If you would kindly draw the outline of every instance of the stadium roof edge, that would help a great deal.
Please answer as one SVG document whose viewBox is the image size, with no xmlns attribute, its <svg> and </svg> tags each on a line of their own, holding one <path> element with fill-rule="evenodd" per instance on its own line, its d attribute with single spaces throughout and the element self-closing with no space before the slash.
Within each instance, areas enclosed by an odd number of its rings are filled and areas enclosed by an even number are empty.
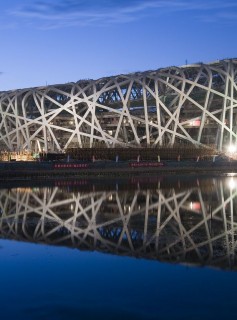
<svg viewBox="0 0 237 320">
<path fill-rule="evenodd" d="M 147 73 L 163 71 L 167 70 L 171 68 L 181 69 L 190 68 L 196 67 L 202 65 L 217 65 L 224 61 L 231 61 L 236 60 L 237 63 L 237 58 L 226 58 L 224 59 L 216 60 L 208 63 L 200 62 L 178 66 L 174 66 L 163 67 L 156 69 L 151 70 L 139 71 L 124 74 L 120 74 L 102 77 L 97 79 L 81 79 L 75 82 L 71 82 L 56 84 L 42 86 L 38 86 L 25 88 L 20 88 L 8 90 L 0 91 L 0 94 L 5 93 L 17 92 L 18 91 L 20 92 L 30 90 L 41 89 L 47 89 L 51 87 L 57 87 L 69 85 L 73 84 L 77 84 L 96 81 L 96 82 L 115 78 L 120 77 L 135 75 L 147 74 Z"/>
</svg>

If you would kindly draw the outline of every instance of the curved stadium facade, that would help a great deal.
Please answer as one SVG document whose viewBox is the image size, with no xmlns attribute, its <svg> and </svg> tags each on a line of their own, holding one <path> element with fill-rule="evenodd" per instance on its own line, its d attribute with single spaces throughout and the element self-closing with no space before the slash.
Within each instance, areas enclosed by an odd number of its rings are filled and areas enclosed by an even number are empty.
<svg viewBox="0 0 237 320">
<path fill-rule="evenodd" d="M 152 71 L 140 72 L 103 78 L 96 80 L 83 80 L 73 83 L 0 92 L 0 150 L 19 151 L 24 150 L 54 152 L 61 152 L 69 148 L 97 147 L 102 146 L 110 148 L 117 147 L 156 147 L 164 145 L 174 145 L 180 143 L 188 143 L 198 146 L 211 146 L 220 151 L 225 151 L 228 145 L 237 144 L 237 59 L 226 59 L 207 64 L 200 63 L 178 67 L 169 67 Z"/>
</svg>

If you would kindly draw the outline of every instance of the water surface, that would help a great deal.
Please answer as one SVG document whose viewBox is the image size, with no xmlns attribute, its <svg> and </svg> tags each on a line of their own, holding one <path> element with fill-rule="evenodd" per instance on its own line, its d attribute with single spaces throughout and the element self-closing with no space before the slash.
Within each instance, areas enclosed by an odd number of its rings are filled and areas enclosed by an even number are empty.
<svg viewBox="0 0 237 320">
<path fill-rule="evenodd" d="M 219 178 L 215 177 L 202 178 L 190 176 L 170 177 L 158 177 L 136 178 L 125 180 L 81 180 L 53 181 L 47 185 L 24 183 L 0 189 L 0 255 L 1 313 L 4 319 L 119 319 L 123 317 L 130 319 L 221 319 L 227 316 L 236 316 L 237 282 L 236 244 L 237 200 L 237 177 L 233 176 Z"/>
</svg>

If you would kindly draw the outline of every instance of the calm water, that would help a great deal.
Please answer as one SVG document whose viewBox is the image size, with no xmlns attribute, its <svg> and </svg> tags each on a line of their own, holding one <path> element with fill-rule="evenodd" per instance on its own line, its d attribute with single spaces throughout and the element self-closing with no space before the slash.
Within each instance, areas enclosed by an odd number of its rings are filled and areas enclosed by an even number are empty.
<svg viewBox="0 0 237 320">
<path fill-rule="evenodd" d="M 237 230 L 237 177 L 231 176 L 221 178 L 215 177 L 203 178 L 186 176 L 176 177 L 162 177 L 136 178 L 125 180 L 99 180 L 55 181 L 32 185 L 28 182 L 9 184 L 0 188 L 0 295 L 1 319 L 124 319 L 222 319 L 237 315 L 237 262 L 236 258 Z"/>
</svg>

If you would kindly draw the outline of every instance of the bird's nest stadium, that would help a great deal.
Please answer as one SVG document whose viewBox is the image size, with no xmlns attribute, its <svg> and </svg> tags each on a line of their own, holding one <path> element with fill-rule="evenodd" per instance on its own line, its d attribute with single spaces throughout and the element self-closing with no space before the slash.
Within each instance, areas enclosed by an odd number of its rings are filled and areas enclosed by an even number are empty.
<svg viewBox="0 0 237 320">
<path fill-rule="evenodd" d="M 102 78 L 97 80 L 81 80 L 75 83 L 70 83 L 0 92 L 0 150 L 15 151 L 29 150 L 33 152 L 62 152 L 70 148 L 116 147 L 127 148 L 171 146 L 182 144 L 214 148 L 219 151 L 235 150 L 237 142 L 237 59 L 225 59 L 206 64 L 200 63 L 178 67 L 173 66 L 152 71 L 139 72 Z"/>
</svg>

